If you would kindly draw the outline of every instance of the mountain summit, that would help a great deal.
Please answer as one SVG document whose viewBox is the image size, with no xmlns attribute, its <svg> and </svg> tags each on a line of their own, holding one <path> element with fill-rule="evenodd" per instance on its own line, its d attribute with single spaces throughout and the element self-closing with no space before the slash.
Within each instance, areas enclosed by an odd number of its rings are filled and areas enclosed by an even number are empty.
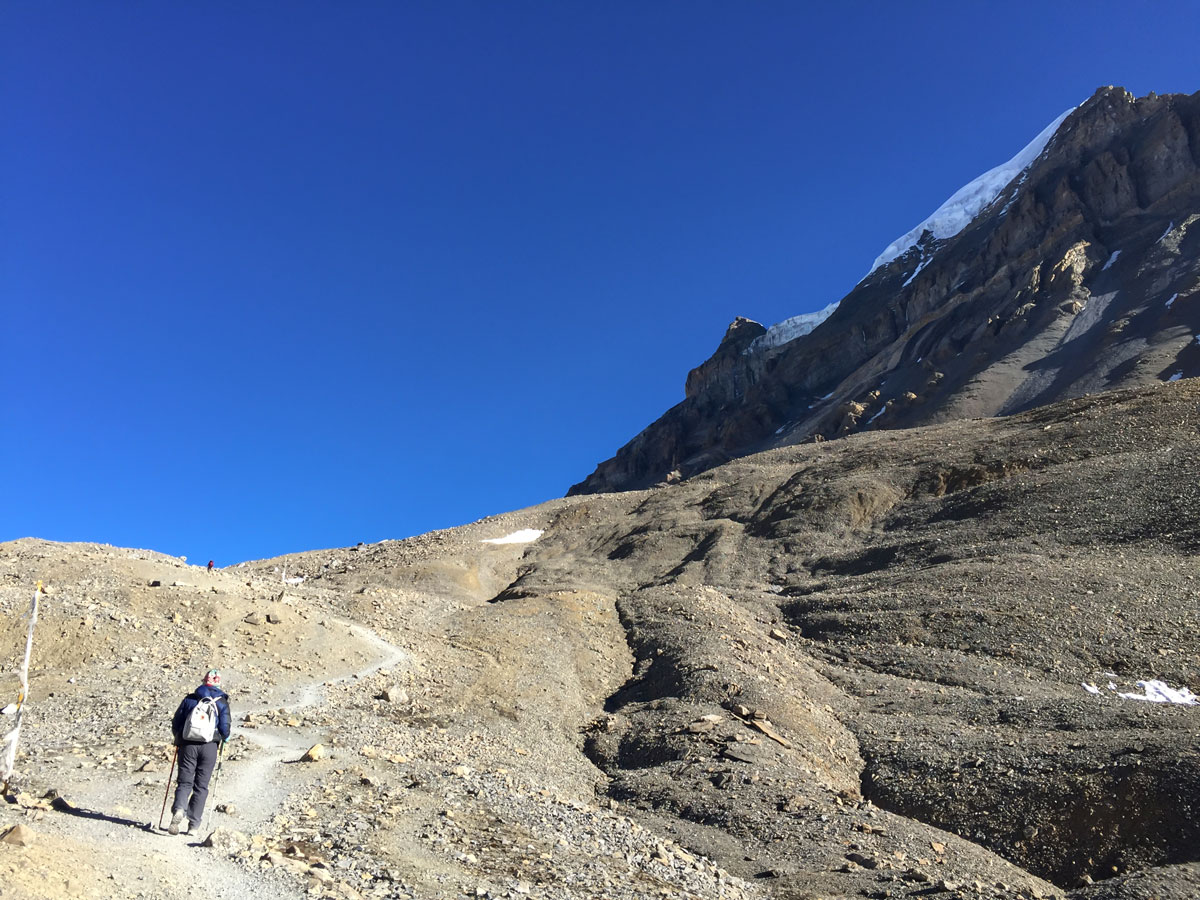
<svg viewBox="0 0 1200 900">
<path fill-rule="evenodd" d="M 573 494 L 635 489 L 688 476 L 752 452 L 868 430 L 903 428 L 964 418 L 1006 415 L 1064 399 L 1200 374 L 1200 192 L 1200 94 L 1134 97 L 1122 88 L 1105 86 L 1075 110 L 1060 116 L 1017 156 L 965 186 L 924 222 L 883 250 L 869 274 L 839 303 L 766 329 L 747 319 L 736 319 L 713 357 L 687 375 L 686 397 L 570 490 Z"/>
</svg>

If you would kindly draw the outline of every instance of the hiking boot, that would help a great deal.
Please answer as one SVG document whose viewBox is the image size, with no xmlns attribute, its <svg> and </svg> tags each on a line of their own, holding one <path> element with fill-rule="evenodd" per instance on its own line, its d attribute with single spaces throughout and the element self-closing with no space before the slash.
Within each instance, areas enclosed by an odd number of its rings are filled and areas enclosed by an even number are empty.
<svg viewBox="0 0 1200 900">
<path fill-rule="evenodd" d="M 186 815 L 184 810 L 175 810 L 173 812 L 168 831 L 172 835 L 176 835 L 180 833 L 181 825 L 184 821 Z"/>
<path fill-rule="evenodd" d="M 180 833 L 187 835 L 191 833 L 198 827 L 193 825 L 189 822 L 185 822 L 182 827 Z"/>
</svg>

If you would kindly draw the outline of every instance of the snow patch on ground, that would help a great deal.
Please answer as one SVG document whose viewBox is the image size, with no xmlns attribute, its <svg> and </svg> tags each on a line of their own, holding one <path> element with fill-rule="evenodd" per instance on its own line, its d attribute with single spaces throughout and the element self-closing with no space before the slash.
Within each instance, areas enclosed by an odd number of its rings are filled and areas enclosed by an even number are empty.
<svg viewBox="0 0 1200 900">
<path fill-rule="evenodd" d="M 1156 243 L 1160 243 L 1170 234 L 1174 227 L 1174 222 L 1172 221 L 1167 228 L 1160 237 Z"/>
<path fill-rule="evenodd" d="M 1101 271 L 1106 271 L 1116 262 L 1122 251 L 1120 250 L 1115 250 L 1111 255 L 1106 262 Z"/>
<path fill-rule="evenodd" d="M 904 235 L 892 243 L 876 258 L 868 274 L 897 258 L 917 244 L 925 231 L 930 231 L 935 239 L 944 240 L 957 234 L 994 200 L 1010 182 L 1036 160 L 1067 116 L 1074 111 L 1074 107 L 1059 116 L 1014 157 L 1005 163 L 990 170 L 958 190 L 930 216 Z"/>
<path fill-rule="evenodd" d="M 1186 688 L 1173 688 L 1161 681 L 1155 680 L 1137 681 L 1137 686 L 1143 689 L 1142 693 L 1124 692 L 1119 691 L 1116 684 L 1110 681 L 1107 686 L 1108 690 L 1121 699 L 1158 703 L 1167 703 L 1192 706 L 1200 705 L 1200 698 Z M 1101 689 L 1093 684 L 1085 682 L 1081 685 L 1087 692 L 1097 695 L 1102 693 Z"/>
<path fill-rule="evenodd" d="M 1178 297 L 1178 293 L 1174 293 L 1165 303 L 1166 308 L 1170 309 L 1173 304 Z"/>
<path fill-rule="evenodd" d="M 529 543 L 535 541 L 543 535 L 545 531 L 533 529 L 524 529 L 500 538 L 486 539 L 481 541 L 481 543 L 497 544 L 508 544 Z"/>
<path fill-rule="evenodd" d="M 1183 372 L 1176 372 L 1168 378 L 1168 382 L 1175 382 L 1183 378 Z"/>
</svg>

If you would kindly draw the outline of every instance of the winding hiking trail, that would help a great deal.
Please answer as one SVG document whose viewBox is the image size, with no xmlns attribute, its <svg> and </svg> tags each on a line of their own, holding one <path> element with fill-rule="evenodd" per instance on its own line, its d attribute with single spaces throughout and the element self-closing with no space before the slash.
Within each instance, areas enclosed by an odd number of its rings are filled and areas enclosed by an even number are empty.
<svg viewBox="0 0 1200 900">
<path fill-rule="evenodd" d="M 219 778 L 226 779 L 217 785 L 225 796 L 236 798 L 238 830 L 254 832 L 277 811 L 294 787 L 294 778 L 283 765 L 295 761 L 317 741 L 310 729 L 259 726 L 253 729 L 240 729 L 235 733 L 264 752 L 251 759 L 239 762 L 232 773 L 221 772 Z M 367 677 L 381 669 L 393 667 L 408 658 L 406 652 L 386 641 L 368 627 L 338 619 L 365 643 L 372 645 L 384 655 L 368 666 L 345 675 L 299 686 L 294 689 L 298 699 L 282 705 L 266 705 L 238 711 L 238 715 L 258 715 L 274 709 L 294 714 L 316 706 L 323 701 L 327 687 Z M 207 810 L 200 834 L 206 836 L 211 827 L 212 810 Z"/>
<path fill-rule="evenodd" d="M 91 885 L 97 896 L 124 896 L 153 900 L 167 900 L 190 895 L 200 872 L 206 884 L 220 885 L 220 894 L 228 900 L 287 900 L 302 892 L 298 885 L 238 863 L 222 852 L 199 850 L 202 841 L 219 826 L 253 834 L 261 831 L 293 792 L 305 786 L 309 775 L 290 765 L 321 738 L 314 727 L 237 726 L 244 717 L 274 711 L 296 713 L 321 705 L 327 687 L 365 677 L 406 661 L 407 654 L 368 628 L 345 620 L 338 621 L 380 654 L 369 666 L 333 678 L 293 685 L 289 692 L 297 697 L 289 703 L 234 710 L 233 740 L 244 741 L 255 749 L 244 758 L 223 760 L 213 779 L 204 819 L 196 834 L 172 836 L 158 826 L 160 804 L 164 795 L 160 792 L 149 822 L 139 817 L 147 811 L 128 812 L 128 785 L 97 778 L 78 788 L 64 814 L 52 813 L 55 830 L 67 838 L 102 850 L 109 860 L 108 886 Z M 48 889 L 44 897 L 88 895 L 69 883 L 60 894 Z M 232 817 L 216 814 L 215 805 L 231 802 L 237 808 Z M 171 815 L 168 800 L 164 826 Z"/>
</svg>

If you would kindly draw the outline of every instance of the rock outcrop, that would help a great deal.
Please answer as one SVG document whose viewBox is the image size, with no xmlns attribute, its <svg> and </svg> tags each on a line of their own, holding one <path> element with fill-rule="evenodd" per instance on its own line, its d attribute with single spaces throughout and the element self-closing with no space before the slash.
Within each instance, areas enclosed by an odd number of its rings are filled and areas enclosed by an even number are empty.
<svg viewBox="0 0 1200 900">
<path fill-rule="evenodd" d="M 875 429 L 902 428 L 962 418 L 1003 415 L 1107 389 L 1133 387 L 1200 374 L 1200 189 L 1200 94 L 1133 97 L 1121 88 L 1102 88 L 1063 122 L 1042 154 L 960 233 L 942 241 L 927 232 L 914 247 L 869 274 L 812 333 L 764 350 L 748 346 L 760 325 L 737 319 L 713 357 L 688 375 L 686 398 L 571 489 L 572 494 L 642 488 L 666 480 L 669 473 L 684 477 L 758 450 Z"/>
<path fill-rule="evenodd" d="M 689 372 L 685 385 L 685 397 L 691 398 L 733 381 L 732 375 L 743 366 L 742 357 L 756 338 L 766 333 L 766 329 L 760 324 L 743 317 L 737 317 L 729 326 L 723 339 L 716 352 L 705 363 Z"/>
</svg>

